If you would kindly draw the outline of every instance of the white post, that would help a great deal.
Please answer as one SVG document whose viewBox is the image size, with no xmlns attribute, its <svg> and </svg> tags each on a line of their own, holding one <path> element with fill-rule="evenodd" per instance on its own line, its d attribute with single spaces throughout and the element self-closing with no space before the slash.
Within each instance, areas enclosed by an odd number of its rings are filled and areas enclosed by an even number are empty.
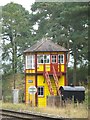
<svg viewBox="0 0 90 120">
<path fill-rule="evenodd" d="M 34 109 L 35 97 L 34 98 L 35 94 L 33 92 L 32 94 L 32 111 L 33 113 Z"/>
<path fill-rule="evenodd" d="M 19 102 L 19 90 L 17 89 L 13 89 L 13 102 L 14 104 L 18 104 Z"/>
</svg>

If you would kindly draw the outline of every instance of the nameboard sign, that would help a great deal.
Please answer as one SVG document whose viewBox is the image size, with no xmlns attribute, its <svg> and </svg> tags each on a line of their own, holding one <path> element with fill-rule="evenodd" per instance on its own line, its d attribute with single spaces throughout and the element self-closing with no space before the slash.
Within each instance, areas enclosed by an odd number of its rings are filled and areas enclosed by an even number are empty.
<svg viewBox="0 0 90 120">
<path fill-rule="evenodd" d="M 28 83 L 33 83 L 33 80 L 28 80 Z"/>
</svg>

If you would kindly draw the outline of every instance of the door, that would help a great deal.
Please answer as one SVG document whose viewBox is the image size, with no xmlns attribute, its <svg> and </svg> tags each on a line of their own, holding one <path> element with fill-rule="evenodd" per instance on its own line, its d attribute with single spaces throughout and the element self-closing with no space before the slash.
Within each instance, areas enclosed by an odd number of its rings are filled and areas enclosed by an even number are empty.
<svg viewBox="0 0 90 120">
<path fill-rule="evenodd" d="M 51 72 L 53 72 L 53 65 L 54 67 L 56 72 L 58 72 L 58 55 L 51 55 Z"/>
</svg>

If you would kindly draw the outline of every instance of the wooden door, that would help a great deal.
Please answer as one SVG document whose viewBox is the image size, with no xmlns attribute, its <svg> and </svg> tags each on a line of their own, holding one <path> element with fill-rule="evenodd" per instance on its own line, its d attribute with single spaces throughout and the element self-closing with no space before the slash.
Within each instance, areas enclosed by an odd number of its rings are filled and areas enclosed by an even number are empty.
<svg viewBox="0 0 90 120">
<path fill-rule="evenodd" d="M 53 55 L 55 54 L 51 55 L 51 72 L 53 72 L 53 65 L 54 67 L 56 72 L 58 72 L 58 55 Z"/>
</svg>

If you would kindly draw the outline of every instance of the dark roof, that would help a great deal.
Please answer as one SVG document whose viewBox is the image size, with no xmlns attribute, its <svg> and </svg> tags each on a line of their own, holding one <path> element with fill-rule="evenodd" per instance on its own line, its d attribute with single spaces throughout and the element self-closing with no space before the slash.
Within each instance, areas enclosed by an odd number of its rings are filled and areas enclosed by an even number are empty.
<svg viewBox="0 0 90 120">
<path fill-rule="evenodd" d="M 67 86 L 62 86 L 61 85 L 60 90 L 69 91 L 85 91 L 85 87 L 81 86 L 73 86 L 75 87 Z"/>
<path fill-rule="evenodd" d="M 55 52 L 64 51 L 64 52 L 69 51 L 67 49 L 53 42 L 52 40 L 48 39 L 41 39 L 43 40 L 39 41 L 32 46 L 26 50 L 25 49 L 24 53 L 29 52 L 48 52 L 57 51 Z"/>
</svg>

